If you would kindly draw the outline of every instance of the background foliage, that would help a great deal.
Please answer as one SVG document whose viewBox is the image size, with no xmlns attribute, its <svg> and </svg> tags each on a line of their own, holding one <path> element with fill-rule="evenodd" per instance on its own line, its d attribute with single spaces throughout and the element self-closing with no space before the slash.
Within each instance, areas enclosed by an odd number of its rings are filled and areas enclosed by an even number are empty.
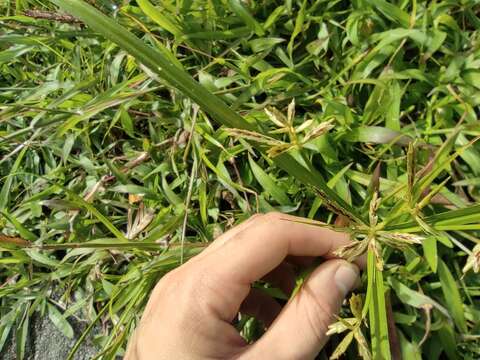
<svg viewBox="0 0 480 360">
<path fill-rule="evenodd" d="M 342 227 L 357 241 L 341 253 L 348 258 L 368 250 L 369 263 L 361 290 L 341 312 L 345 319 L 332 327 L 333 339 L 322 355 L 329 357 L 366 358 L 478 358 L 480 321 L 479 240 L 480 156 L 478 115 L 480 99 L 480 6 L 477 1 L 293 1 L 185 0 L 89 1 L 93 7 L 81 1 L 2 0 L 0 23 L 0 179 L 0 350 L 10 335 L 17 338 L 17 357 L 23 359 L 31 315 L 37 312 L 50 318 L 66 336 L 73 337 L 70 317 L 103 324 L 102 332 L 94 337 L 103 350 L 97 357 L 112 358 L 123 351 L 149 293 L 160 276 L 192 256 L 222 232 L 256 212 L 284 211 Z M 239 322 L 246 337 L 254 338 L 260 331 L 254 320 Z"/>
</svg>

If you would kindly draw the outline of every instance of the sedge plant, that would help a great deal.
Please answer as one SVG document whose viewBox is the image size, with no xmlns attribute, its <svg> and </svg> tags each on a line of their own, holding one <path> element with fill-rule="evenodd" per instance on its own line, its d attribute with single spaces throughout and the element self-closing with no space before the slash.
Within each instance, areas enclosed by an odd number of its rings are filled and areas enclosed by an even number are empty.
<svg viewBox="0 0 480 360">
<path fill-rule="evenodd" d="M 255 212 L 280 211 L 302 215 L 310 223 L 349 233 L 353 242 L 337 254 L 350 261 L 365 253 L 368 260 L 361 287 L 351 296 L 329 331 L 333 338 L 322 354 L 329 358 L 398 359 L 475 358 L 479 357 L 480 305 L 479 301 L 480 159 L 478 115 L 480 79 L 479 65 L 478 6 L 475 2 L 388 2 L 381 0 L 256 2 L 226 1 L 114 1 L 53 0 L 47 4 L 34 0 L 5 3 L 0 21 L 5 31 L 0 36 L 0 138 L 1 210 L 0 259 L 0 350 L 14 339 L 16 357 L 25 359 L 32 315 L 48 316 L 60 331 L 73 341 L 68 358 L 73 358 L 87 337 L 92 336 L 101 350 L 96 357 L 109 359 L 122 354 L 149 295 L 159 277 L 201 251 L 216 235 Z M 262 334 L 255 319 L 242 318 L 237 326 L 249 341 Z M 285 301 L 279 290 L 261 283 L 253 285 Z M 87 322 L 81 336 L 72 329 L 71 318 Z M 100 322 L 105 325 L 101 332 L 93 330 Z M 297 288 L 308 272 L 299 274 Z"/>
</svg>

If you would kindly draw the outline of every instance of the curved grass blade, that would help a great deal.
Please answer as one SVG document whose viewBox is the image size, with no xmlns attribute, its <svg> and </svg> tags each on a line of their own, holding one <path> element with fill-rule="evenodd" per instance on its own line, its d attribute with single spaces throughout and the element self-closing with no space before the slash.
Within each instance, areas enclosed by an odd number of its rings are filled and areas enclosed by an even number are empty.
<svg viewBox="0 0 480 360">
<path fill-rule="evenodd" d="M 247 26 L 259 36 L 263 36 L 265 32 L 264 32 L 263 28 L 255 19 L 239 0 L 228 0 L 228 4 L 231 9 L 238 17 L 242 19 Z"/>
<path fill-rule="evenodd" d="M 183 35 L 183 33 L 179 26 L 170 20 L 168 16 L 164 15 L 160 9 L 158 9 L 147 0 L 138 0 L 137 3 L 144 13 L 160 26 L 175 36 L 179 37 Z"/>
<path fill-rule="evenodd" d="M 16 159 L 9 173 L 6 177 L 5 181 L 0 192 L 0 210 L 6 210 L 8 206 L 9 202 L 11 187 L 13 182 L 13 178 L 19 167 L 27 151 L 27 147 L 24 147 L 19 154 Z"/>
<path fill-rule="evenodd" d="M 445 227 L 451 225 L 452 228 L 464 225 L 472 224 L 475 225 L 480 222 L 480 204 L 466 207 L 466 208 L 448 211 L 435 215 L 430 216 L 423 219 L 427 224 L 435 228 L 440 227 L 438 226 Z M 416 222 L 409 222 L 401 224 L 388 226 L 384 230 L 401 230 L 404 232 L 412 232 L 421 230 Z"/>
<path fill-rule="evenodd" d="M 119 240 L 126 242 L 128 241 L 121 231 L 120 231 L 111 223 L 109 219 L 105 216 L 93 206 L 82 198 L 73 192 L 67 189 L 63 190 L 72 198 L 74 203 L 76 203 L 79 207 L 83 208 L 92 214 L 109 229 L 111 233 L 115 235 Z"/>
<path fill-rule="evenodd" d="M 457 285 L 449 269 L 445 263 L 441 259 L 438 264 L 438 273 L 440 280 L 444 297 L 446 301 L 446 305 L 449 309 L 455 323 L 459 330 L 466 334 L 467 330 L 467 326 L 463 306 L 463 302 Z"/>
<path fill-rule="evenodd" d="M 279 187 L 271 177 L 271 176 L 264 171 L 252 158 L 249 154 L 248 158 L 251 169 L 255 177 L 267 193 L 281 205 L 290 205 L 290 201 L 287 195 L 282 188 Z"/>
</svg>

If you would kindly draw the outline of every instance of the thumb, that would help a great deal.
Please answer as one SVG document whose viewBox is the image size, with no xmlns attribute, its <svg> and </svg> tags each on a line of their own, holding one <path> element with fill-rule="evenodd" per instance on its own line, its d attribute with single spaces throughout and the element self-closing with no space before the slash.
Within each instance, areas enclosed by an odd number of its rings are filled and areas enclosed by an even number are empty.
<svg viewBox="0 0 480 360">
<path fill-rule="evenodd" d="M 256 359 L 261 358 L 268 354 L 268 358 L 279 359 L 314 359 L 328 339 L 326 334 L 328 327 L 334 319 L 334 315 L 338 312 L 347 293 L 353 288 L 359 277 L 359 271 L 358 267 L 343 260 L 336 259 L 327 261 L 318 267 L 307 279 L 301 289 L 293 299 L 287 304 L 263 337 L 248 349 L 244 355 L 248 358 Z"/>
</svg>

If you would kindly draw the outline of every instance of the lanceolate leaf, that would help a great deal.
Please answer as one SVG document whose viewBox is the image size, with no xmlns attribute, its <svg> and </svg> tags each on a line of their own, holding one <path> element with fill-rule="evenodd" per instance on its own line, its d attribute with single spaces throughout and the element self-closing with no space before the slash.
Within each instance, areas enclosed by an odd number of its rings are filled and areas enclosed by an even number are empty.
<svg viewBox="0 0 480 360">
<path fill-rule="evenodd" d="M 448 227 L 449 225 L 454 226 L 464 225 L 469 224 L 478 224 L 480 221 L 480 205 L 475 205 L 461 209 L 447 211 L 439 214 L 430 216 L 423 219 L 427 224 L 435 228 L 439 226 Z M 409 231 L 418 231 L 419 227 L 416 222 L 402 223 L 404 224 L 393 225 L 386 228 L 388 230 L 401 230 L 406 232 Z"/>
<path fill-rule="evenodd" d="M 450 318 L 450 316 L 447 310 L 437 302 L 427 296 L 409 288 L 405 285 L 392 277 L 388 280 L 397 295 L 403 302 L 409 305 L 420 309 L 427 305 L 431 305 L 443 314 L 445 317 Z"/>
<path fill-rule="evenodd" d="M 459 292 L 457 283 L 455 281 L 453 276 L 450 271 L 451 271 L 444 262 L 440 260 L 438 264 L 438 273 L 440 280 L 446 304 L 459 330 L 466 334 L 467 328 L 466 321 L 463 308 L 463 302 Z"/>
<path fill-rule="evenodd" d="M 0 212 L 8 221 L 10 221 L 19 233 L 24 240 L 35 241 L 38 237 L 26 228 L 13 216 L 5 212 Z"/>
<path fill-rule="evenodd" d="M 123 233 L 117 229 L 105 215 L 104 215 L 93 206 L 82 198 L 73 192 L 66 189 L 65 190 L 67 193 L 79 207 L 86 209 L 87 211 L 91 213 L 111 231 L 111 233 L 115 235 L 118 239 L 126 242 L 127 240 Z"/>
<path fill-rule="evenodd" d="M 438 258 L 437 247 L 437 239 L 433 236 L 429 236 L 422 241 L 423 251 L 424 249 L 424 255 L 429 265 L 433 272 L 437 271 Z"/>
<path fill-rule="evenodd" d="M 72 327 L 69 323 L 63 316 L 60 312 L 54 305 L 48 304 L 48 313 L 49 317 L 52 322 L 65 336 L 69 338 L 73 338 L 74 332 Z"/>
<path fill-rule="evenodd" d="M 409 27 L 410 19 L 409 15 L 398 7 L 386 1 L 380 0 L 368 0 L 367 3 L 369 3 L 375 10 L 379 11 L 384 15 L 389 18 L 390 18 L 399 23 L 402 27 L 407 28 Z"/>
<path fill-rule="evenodd" d="M 0 192 L 0 210 L 6 209 L 10 199 L 10 195 L 11 187 L 13 182 L 13 178 L 19 167 L 26 153 L 27 147 L 24 147 L 21 151 L 16 160 L 9 173 L 4 180 L 2 188 Z"/>
<path fill-rule="evenodd" d="M 391 143 L 406 146 L 412 141 L 412 139 L 398 131 L 387 128 L 375 126 L 365 126 L 353 130 L 345 136 L 347 141 L 358 142 L 372 143 L 379 144 L 387 144 Z"/>
<path fill-rule="evenodd" d="M 147 0 L 138 0 L 137 2 L 140 7 L 145 13 L 148 16 L 159 25 L 163 28 L 171 33 L 176 36 L 181 36 L 182 32 L 178 25 L 171 21 L 169 17 L 165 15 L 164 11 L 154 6 Z"/>
<path fill-rule="evenodd" d="M 291 202 L 288 197 L 285 193 L 265 171 L 249 156 L 249 163 L 252 171 L 254 175 L 257 180 L 262 186 L 266 192 L 276 200 L 279 204 L 283 205 L 287 205 Z"/>
<path fill-rule="evenodd" d="M 335 360 L 341 358 L 341 357 L 345 352 L 352 341 L 354 336 L 354 332 L 350 331 L 339 344 L 332 355 L 330 356 L 330 360 Z"/>
<path fill-rule="evenodd" d="M 240 0 L 227 0 L 230 7 L 235 13 L 238 17 L 242 19 L 249 28 L 260 36 L 264 35 L 264 31 L 262 27 L 249 12 L 245 7 Z"/>
</svg>

